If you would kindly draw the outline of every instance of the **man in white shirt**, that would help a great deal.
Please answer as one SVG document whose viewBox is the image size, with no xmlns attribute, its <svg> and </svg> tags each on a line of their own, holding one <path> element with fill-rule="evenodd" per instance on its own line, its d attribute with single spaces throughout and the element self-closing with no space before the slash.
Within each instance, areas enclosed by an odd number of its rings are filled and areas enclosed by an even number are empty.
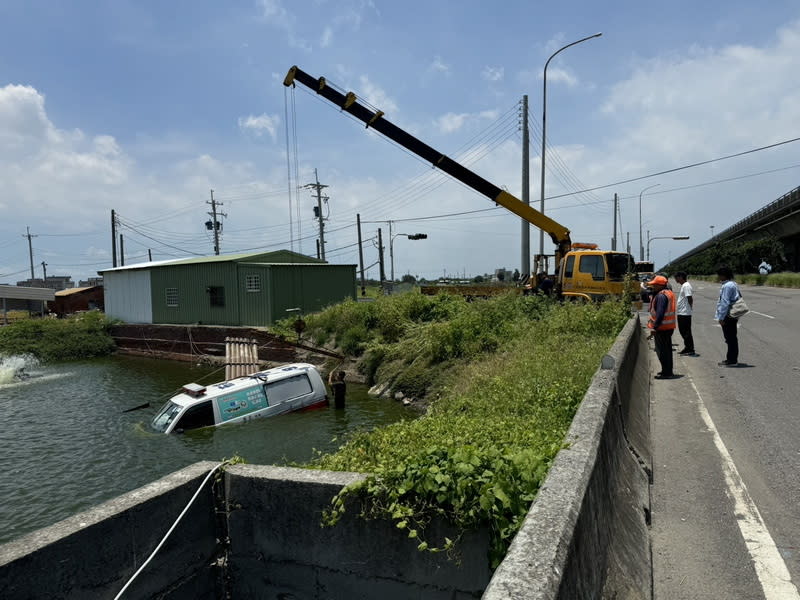
<svg viewBox="0 0 800 600">
<path fill-rule="evenodd" d="M 759 270 L 759 274 L 764 275 L 768 275 L 771 271 L 771 265 L 764 259 L 763 258 L 761 263 L 758 267 Z"/>
<path fill-rule="evenodd" d="M 680 285 L 680 289 L 677 299 L 677 324 L 679 332 L 684 342 L 684 348 L 678 353 L 681 355 L 687 355 L 694 356 L 695 352 L 694 343 L 691 328 L 693 301 L 693 292 L 692 287 L 688 281 L 686 273 L 681 271 L 675 274 L 675 280 Z"/>
</svg>

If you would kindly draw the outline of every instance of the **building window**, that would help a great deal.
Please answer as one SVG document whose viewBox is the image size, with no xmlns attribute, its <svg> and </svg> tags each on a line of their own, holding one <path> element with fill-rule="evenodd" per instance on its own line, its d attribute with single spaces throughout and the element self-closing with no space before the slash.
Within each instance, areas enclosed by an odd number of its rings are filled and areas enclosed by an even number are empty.
<svg viewBox="0 0 800 600">
<path fill-rule="evenodd" d="M 246 278 L 246 292 L 261 292 L 260 279 L 260 275 L 247 275 Z"/>
<path fill-rule="evenodd" d="M 208 289 L 210 301 L 210 306 L 225 307 L 225 300 L 224 287 L 218 286 L 210 286 Z"/>
<path fill-rule="evenodd" d="M 166 288 L 165 293 L 166 291 L 166 307 L 178 307 L 178 288 Z"/>
</svg>

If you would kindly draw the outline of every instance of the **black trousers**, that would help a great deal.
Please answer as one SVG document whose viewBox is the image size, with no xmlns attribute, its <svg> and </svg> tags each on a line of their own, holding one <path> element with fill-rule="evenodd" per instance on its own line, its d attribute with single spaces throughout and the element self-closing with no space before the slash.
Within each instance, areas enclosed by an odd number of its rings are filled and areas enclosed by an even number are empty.
<svg viewBox="0 0 800 600">
<path fill-rule="evenodd" d="M 654 335 L 655 351 L 661 366 L 661 373 L 664 375 L 673 375 L 673 357 L 672 342 L 673 330 L 655 330 Z"/>
<path fill-rule="evenodd" d="M 726 361 L 729 363 L 737 363 L 738 361 L 739 348 L 738 343 L 738 319 L 726 316 L 722 324 L 722 329 L 725 341 L 727 345 L 727 350 Z"/>
<path fill-rule="evenodd" d="M 691 329 L 692 315 L 677 315 L 677 323 L 679 332 L 683 340 L 684 348 L 687 352 L 694 353 L 694 343 Z"/>
</svg>

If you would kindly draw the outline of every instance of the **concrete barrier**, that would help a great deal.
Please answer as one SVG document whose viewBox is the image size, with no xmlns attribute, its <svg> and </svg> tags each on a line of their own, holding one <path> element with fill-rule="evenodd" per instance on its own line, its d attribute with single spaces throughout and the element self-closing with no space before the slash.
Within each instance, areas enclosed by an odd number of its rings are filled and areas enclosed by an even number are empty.
<svg viewBox="0 0 800 600">
<path fill-rule="evenodd" d="M 200 462 L 49 527 L 39 530 L 0 547 L 0 598 L 61 599 L 113 598 L 156 546 L 195 492 L 205 476 L 216 463 Z M 198 498 L 155 558 L 126 594 L 125 598 L 213 599 L 217 597 L 217 572 L 209 567 L 217 559 L 220 549 L 215 538 L 215 509 L 211 485 Z"/>
<path fill-rule="evenodd" d="M 228 521 L 231 544 L 228 559 L 232 598 L 359 599 L 405 600 L 412 597 L 439 600 L 480 598 L 490 578 L 487 558 L 488 531 L 468 533 L 461 548 L 460 563 L 456 564 L 444 555 L 417 551 L 417 541 L 408 539 L 406 533 L 385 520 L 363 520 L 358 515 L 358 507 L 348 511 L 335 527 L 322 527 L 322 512 L 341 488 L 365 476 L 358 474 L 248 465 L 234 465 L 226 470 L 230 511 Z M 455 530 L 435 521 L 425 531 L 436 539 L 455 535 Z"/>
<path fill-rule="evenodd" d="M 488 533 L 484 530 L 465 535 L 460 545 L 461 563 L 449 562 L 444 555 L 416 551 L 416 544 L 388 521 L 364 521 L 351 509 L 334 529 L 321 527 L 322 512 L 341 488 L 365 476 L 357 474 L 250 465 L 227 466 L 224 487 L 208 485 L 158 555 L 126 593 L 125 598 L 199 599 L 268 597 L 294 599 L 358 598 L 451 600 L 482 597 L 487 600 L 531 599 L 644 598 L 651 597 L 651 562 L 648 529 L 650 456 L 648 349 L 637 317 L 627 323 L 593 380 L 567 435 L 568 446 L 559 453 L 507 556 L 492 577 L 487 567 Z M 161 539 L 215 463 L 198 463 L 92 509 L 0 547 L 0 598 L 113 598 Z M 429 525 L 431 538 L 454 537 L 445 523 Z"/>
<path fill-rule="evenodd" d="M 604 366 L 597 372 L 567 435 L 568 447 L 559 452 L 521 528 L 483 595 L 484 600 L 534 599 L 650 598 L 652 594 L 652 566 L 648 526 L 650 505 L 649 498 L 650 448 L 649 425 L 649 352 L 637 317 L 629 321 L 610 351 Z"/>
</svg>

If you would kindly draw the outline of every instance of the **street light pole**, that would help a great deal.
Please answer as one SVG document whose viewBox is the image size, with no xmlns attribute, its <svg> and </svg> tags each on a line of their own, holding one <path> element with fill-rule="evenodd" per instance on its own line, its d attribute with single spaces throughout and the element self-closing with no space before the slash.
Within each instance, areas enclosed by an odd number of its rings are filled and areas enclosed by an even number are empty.
<svg viewBox="0 0 800 600">
<path fill-rule="evenodd" d="M 550 62 L 557 54 L 570 47 L 591 39 L 602 36 L 602 32 L 599 32 L 566 45 L 560 48 L 549 57 L 545 64 L 543 72 L 543 96 L 542 119 L 542 139 L 541 162 L 540 191 L 540 212 L 544 215 L 545 179 L 545 160 L 546 138 L 546 92 L 547 70 Z M 539 238 L 539 252 L 540 260 L 543 260 L 544 252 L 544 231 L 540 229 Z"/>
<path fill-rule="evenodd" d="M 395 281 L 394 274 L 394 266 L 393 243 L 394 239 L 399 236 L 403 236 L 408 238 L 410 240 L 414 240 L 427 239 L 427 234 L 420 233 L 414 234 L 410 234 L 398 233 L 390 236 L 390 274 L 392 285 Z"/>
<path fill-rule="evenodd" d="M 690 239 L 690 236 L 658 236 L 650 237 L 648 230 L 647 249 L 647 260 L 650 261 L 650 245 L 651 241 L 658 239 L 686 240 Z"/>
<path fill-rule="evenodd" d="M 644 251 L 642 231 L 642 194 L 646 191 L 661 184 L 655 184 L 645 188 L 640 192 L 639 197 L 639 232 L 640 254 L 640 261 L 644 261 Z M 648 261 L 649 259 L 649 251 L 648 253 Z"/>
</svg>

